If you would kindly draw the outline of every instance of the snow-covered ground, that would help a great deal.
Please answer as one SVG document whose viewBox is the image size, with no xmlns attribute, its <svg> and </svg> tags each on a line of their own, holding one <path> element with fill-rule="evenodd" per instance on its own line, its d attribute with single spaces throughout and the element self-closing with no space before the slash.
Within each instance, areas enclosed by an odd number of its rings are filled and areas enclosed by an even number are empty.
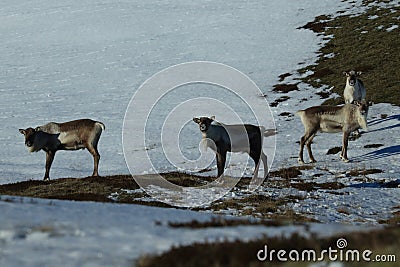
<svg viewBox="0 0 400 267">
<path fill-rule="evenodd" d="M 174 246 L 190 244 L 196 242 L 207 242 L 229 240 L 251 240 L 263 235 L 270 236 L 288 236 L 295 232 L 308 236 L 313 233 L 322 236 L 327 236 L 361 229 L 359 227 L 348 225 L 323 225 L 317 224 L 275 227 L 255 226 L 215 227 L 199 229 L 179 228 L 171 228 L 167 223 L 178 223 L 196 221 L 210 221 L 215 215 L 183 210 L 171 209 L 134 205 L 83 202 L 79 203 L 66 201 L 34 199 L 2 196 L 0 200 L 0 207 L 2 214 L 0 218 L 0 266 L 132 266 L 135 259 L 142 255 L 149 253 L 159 253 Z"/>
<path fill-rule="evenodd" d="M 272 101 L 274 97 L 268 94 L 279 75 L 297 69 L 299 61 L 306 65 L 313 62 L 321 40 L 308 30 L 295 30 L 320 14 L 329 13 L 346 8 L 347 4 L 340 1 L 304 1 L 300 4 L 287 1 L 263 1 L 218 3 L 213 1 L 65 1 L 61 4 L 51 1 L 30 2 L 5 0 L 0 10 L 1 20 L 0 28 L 2 56 L 0 60 L 0 88 L 1 98 L 0 115 L 2 122 L 0 137 L 2 148 L 0 153 L 1 183 L 6 183 L 29 179 L 41 179 L 44 169 L 44 153 L 28 154 L 23 144 L 23 137 L 18 133 L 19 128 L 42 125 L 50 121 L 61 122 L 79 118 L 89 117 L 104 122 L 107 128 L 100 139 L 99 150 L 101 154 L 100 173 L 104 175 L 128 172 L 122 152 L 121 132 L 125 111 L 132 96 L 139 86 L 152 75 L 172 65 L 190 61 L 202 60 L 219 62 L 234 67 L 250 77 Z M 59 152 L 53 164 L 51 177 L 80 177 L 90 175 L 92 167 L 92 158 L 88 152 Z M 191 140 L 197 143 L 191 148 L 198 153 L 197 146 L 200 136 L 196 124 L 188 125 L 197 132 Z M 153 123 L 162 122 L 166 115 L 161 112 L 154 116 Z M 201 90 L 192 89 L 193 97 L 204 96 Z"/>
<path fill-rule="evenodd" d="M 101 154 L 100 175 L 128 173 L 123 153 L 121 136 L 125 111 L 132 96 L 142 83 L 152 75 L 173 65 L 196 60 L 220 62 L 236 68 L 252 79 L 271 102 L 282 96 L 271 91 L 279 75 L 313 63 L 316 58 L 316 52 L 323 40 L 307 30 L 295 29 L 322 14 L 332 14 L 339 10 L 360 13 L 359 0 L 351 10 L 348 2 L 325 0 L 292 1 L 288 0 L 258 1 L 129 1 L 93 0 L 71 1 L 21 1 L 3 0 L 0 9 L 0 116 L 2 124 L 0 131 L 0 184 L 42 178 L 44 170 L 44 152 L 29 154 L 17 129 L 41 125 L 50 121 L 60 122 L 87 117 L 102 121 L 107 125 L 98 145 Z M 271 230 L 261 227 L 252 227 L 200 230 L 174 229 L 154 223 L 196 218 L 201 220 L 210 218 L 210 214 L 135 206 L 36 200 L 14 198 L 10 201 L 0 200 L 0 265 L 4 266 L 83 265 L 129 265 L 130 260 L 145 252 L 158 252 L 176 244 L 216 238 L 249 238 Z M 336 180 L 351 185 L 358 183 L 346 173 L 351 169 L 376 168 L 384 172 L 367 176 L 373 180 L 396 180 L 400 171 L 399 108 L 386 104 L 376 104 L 370 111 L 370 132 L 350 144 L 349 156 L 354 162 L 347 164 L 340 162 L 337 155 L 326 155 L 327 149 L 340 145 L 340 135 L 334 134 L 325 139 L 321 136 L 315 137 L 314 154 L 318 162 L 315 169 L 306 172 L 303 178 L 318 181 Z M 327 194 L 319 191 L 293 208 L 301 212 L 306 212 L 325 222 L 357 222 L 362 218 L 373 223 L 390 215 L 391 209 L 400 202 L 398 189 L 366 188 L 342 188 L 347 193 L 340 195 Z M 279 132 L 276 137 L 277 149 L 272 169 L 296 165 L 299 138 L 303 131 L 299 118 L 279 116 L 282 112 L 293 112 L 321 102 L 315 91 L 300 83 L 300 90 L 289 93 L 290 99 L 271 109 Z M 82 177 L 90 175 L 92 170 L 92 158 L 88 152 L 58 152 L 51 171 L 51 177 Z M 198 155 L 198 142 L 201 136 L 195 123 L 183 127 L 182 134 L 188 132 L 184 155 Z M 204 85 L 190 90 L 194 99 L 209 93 L 225 98 L 219 88 L 207 89 Z M 156 107 L 152 122 L 160 126 L 165 118 L 162 105 Z M 336 212 L 338 206 L 344 206 L 349 210 L 350 215 Z M 137 150 L 158 147 L 156 142 Z M 377 148 L 364 148 L 369 144 L 383 144 Z M 178 103 L 180 94 L 168 96 Z M 388 114 L 388 119 L 380 119 L 380 114 Z M 229 165 L 233 169 L 241 164 L 240 162 Z M 246 172 L 251 175 L 251 164 Z M 186 145 L 194 142 L 191 148 Z"/>
</svg>

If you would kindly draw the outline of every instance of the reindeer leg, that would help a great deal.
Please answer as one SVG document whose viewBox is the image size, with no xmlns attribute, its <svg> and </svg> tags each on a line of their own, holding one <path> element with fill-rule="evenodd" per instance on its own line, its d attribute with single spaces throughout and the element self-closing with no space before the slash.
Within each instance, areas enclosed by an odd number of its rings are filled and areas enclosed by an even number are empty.
<svg viewBox="0 0 400 267">
<path fill-rule="evenodd" d="M 312 136 L 316 134 L 314 133 L 318 130 L 313 130 L 315 131 L 306 131 L 306 133 L 301 137 L 300 144 L 300 150 L 298 160 L 299 163 L 304 164 L 304 160 L 303 155 L 304 146 L 310 138 Z M 311 157 L 310 152 L 311 148 L 308 151 L 311 159 Z M 307 147 L 308 149 L 308 144 Z M 315 162 L 315 159 L 314 160 Z"/>
<path fill-rule="evenodd" d="M 268 172 L 268 166 L 267 157 L 262 151 L 261 156 L 261 160 L 263 161 L 264 169 L 264 179 L 267 178 Z"/>
<path fill-rule="evenodd" d="M 50 169 L 56 152 L 54 151 L 48 150 L 50 151 L 46 151 L 46 157 L 45 172 L 44 179 L 45 181 L 49 181 L 50 180 L 49 175 Z"/>
<path fill-rule="evenodd" d="M 349 160 L 347 156 L 347 153 L 348 141 L 350 133 L 346 131 L 344 132 L 343 132 L 342 149 L 342 151 L 340 157 L 344 162 L 349 162 Z"/>
<path fill-rule="evenodd" d="M 253 178 L 258 178 L 258 176 L 259 166 L 261 153 L 260 148 L 256 149 L 254 149 L 254 148 L 250 150 L 250 156 L 253 160 L 255 164 L 254 175 L 253 173 Z"/>
<path fill-rule="evenodd" d="M 219 150 L 219 148 L 216 154 L 217 160 L 218 177 L 219 177 L 223 175 L 225 166 L 226 158 L 227 151 L 225 150 Z"/>
<path fill-rule="evenodd" d="M 94 159 L 94 169 L 92 175 L 93 176 L 99 176 L 98 173 L 98 168 L 100 157 L 100 155 L 97 149 L 97 146 L 90 145 L 89 147 L 88 145 L 88 150 L 92 155 Z"/>
<path fill-rule="evenodd" d="M 304 164 L 303 152 L 304 148 L 305 141 L 307 140 L 307 134 L 305 134 L 305 135 L 301 137 L 300 144 L 300 149 L 298 158 L 298 162 L 302 164 Z"/>
<path fill-rule="evenodd" d="M 316 161 L 312 153 L 311 145 L 312 143 L 313 138 L 314 140 L 315 134 L 316 133 L 312 134 L 309 138 L 306 143 L 306 145 L 310 159 L 311 164 L 312 163 L 315 163 Z"/>
</svg>

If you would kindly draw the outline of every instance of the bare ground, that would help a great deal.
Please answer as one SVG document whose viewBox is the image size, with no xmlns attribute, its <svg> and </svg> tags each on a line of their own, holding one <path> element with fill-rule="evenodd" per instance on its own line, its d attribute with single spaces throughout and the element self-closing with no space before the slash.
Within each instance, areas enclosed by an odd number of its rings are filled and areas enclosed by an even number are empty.
<svg viewBox="0 0 400 267">
<path fill-rule="evenodd" d="M 288 222 L 307 222 L 316 220 L 306 214 L 298 214 L 292 209 L 290 204 L 303 200 L 302 196 L 286 194 L 274 196 L 266 195 L 262 188 L 293 188 L 301 191 L 330 190 L 334 192 L 346 186 L 339 182 L 329 182 L 321 183 L 300 179 L 303 171 L 313 167 L 307 166 L 293 166 L 269 172 L 269 179 L 265 180 L 260 190 L 252 193 L 245 193 L 251 178 L 242 178 L 231 192 L 236 192 L 235 196 L 224 197 L 204 207 L 193 208 L 193 210 L 209 210 L 219 213 L 229 210 L 238 215 L 246 215 L 264 219 L 273 219 Z M 0 195 L 7 196 L 18 196 L 79 201 L 90 201 L 149 205 L 163 207 L 171 207 L 166 204 L 153 199 L 140 188 L 131 175 L 113 175 L 102 177 L 70 178 L 61 178 L 48 181 L 31 180 L 10 184 L 0 185 Z M 214 177 L 199 176 L 176 172 L 161 174 L 165 179 L 180 186 L 191 187 L 203 185 L 213 181 Z"/>
</svg>

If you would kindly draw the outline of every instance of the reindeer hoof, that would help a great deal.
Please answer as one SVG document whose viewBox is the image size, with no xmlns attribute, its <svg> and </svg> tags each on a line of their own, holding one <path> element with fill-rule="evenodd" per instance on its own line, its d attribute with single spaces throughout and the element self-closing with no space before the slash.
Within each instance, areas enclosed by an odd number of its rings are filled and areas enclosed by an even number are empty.
<svg viewBox="0 0 400 267">
<path fill-rule="evenodd" d="M 304 160 L 300 158 L 298 158 L 298 163 L 301 164 L 305 164 Z"/>
<path fill-rule="evenodd" d="M 340 158 L 342 161 L 348 163 L 350 160 L 349 159 L 344 157 L 341 155 Z"/>
<path fill-rule="evenodd" d="M 315 163 L 318 162 L 314 159 L 311 159 L 310 162 L 311 163 Z"/>
<path fill-rule="evenodd" d="M 48 177 L 46 177 L 42 180 L 45 181 L 50 181 L 50 178 Z"/>
</svg>

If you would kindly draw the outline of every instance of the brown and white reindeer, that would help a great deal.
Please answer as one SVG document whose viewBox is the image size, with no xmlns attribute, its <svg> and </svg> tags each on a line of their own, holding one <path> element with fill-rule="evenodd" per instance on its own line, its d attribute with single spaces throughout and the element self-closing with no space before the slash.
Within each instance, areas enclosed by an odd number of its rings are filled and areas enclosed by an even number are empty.
<svg viewBox="0 0 400 267">
<path fill-rule="evenodd" d="M 46 153 L 46 160 L 44 180 L 49 180 L 49 173 L 55 154 L 59 150 L 70 150 L 87 149 L 92 155 L 94 159 L 94 168 L 92 176 L 98 176 L 98 166 L 100 158 L 100 155 L 97 148 L 99 139 L 102 132 L 105 128 L 104 124 L 100 122 L 87 119 L 81 119 L 62 123 L 51 122 L 35 128 L 19 129 L 19 132 L 25 136 L 25 144 L 28 148 L 28 152 L 37 152 L 43 149 Z"/>
<path fill-rule="evenodd" d="M 263 141 L 263 137 L 270 136 L 276 134 L 275 129 L 265 131 L 264 127 L 254 125 L 246 124 L 228 125 L 217 122 L 213 124 L 215 116 L 209 117 L 205 117 L 193 118 L 193 121 L 198 124 L 203 137 L 203 141 L 205 141 L 207 146 L 213 150 L 216 154 L 218 174 L 219 178 L 224 172 L 227 152 L 243 152 L 248 153 L 250 157 L 254 160 L 255 168 L 253 177 L 258 177 L 259 163 L 260 159 L 262 160 L 264 168 L 264 177 L 265 179 L 268 173 L 267 158 L 262 149 Z"/>
<path fill-rule="evenodd" d="M 314 106 L 297 112 L 296 115 L 300 116 L 303 125 L 305 129 L 305 134 L 301 137 L 300 144 L 300 150 L 298 160 L 300 163 L 304 163 L 303 154 L 304 145 L 306 145 L 310 159 L 313 164 L 316 161 L 312 154 L 311 145 L 313 139 L 318 131 L 329 133 L 343 132 L 342 143 L 342 149 L 340 157 L 343 161 L 347 162 L 349 161 L 347 155 L 348 141 L 350 133 L 360 128 L 367 130 L 367 116 L 369 105 L 364 101 L 360 102 L 355 102 L 355 104 L 346 104 L 342 106 Z"/>
</svg>

